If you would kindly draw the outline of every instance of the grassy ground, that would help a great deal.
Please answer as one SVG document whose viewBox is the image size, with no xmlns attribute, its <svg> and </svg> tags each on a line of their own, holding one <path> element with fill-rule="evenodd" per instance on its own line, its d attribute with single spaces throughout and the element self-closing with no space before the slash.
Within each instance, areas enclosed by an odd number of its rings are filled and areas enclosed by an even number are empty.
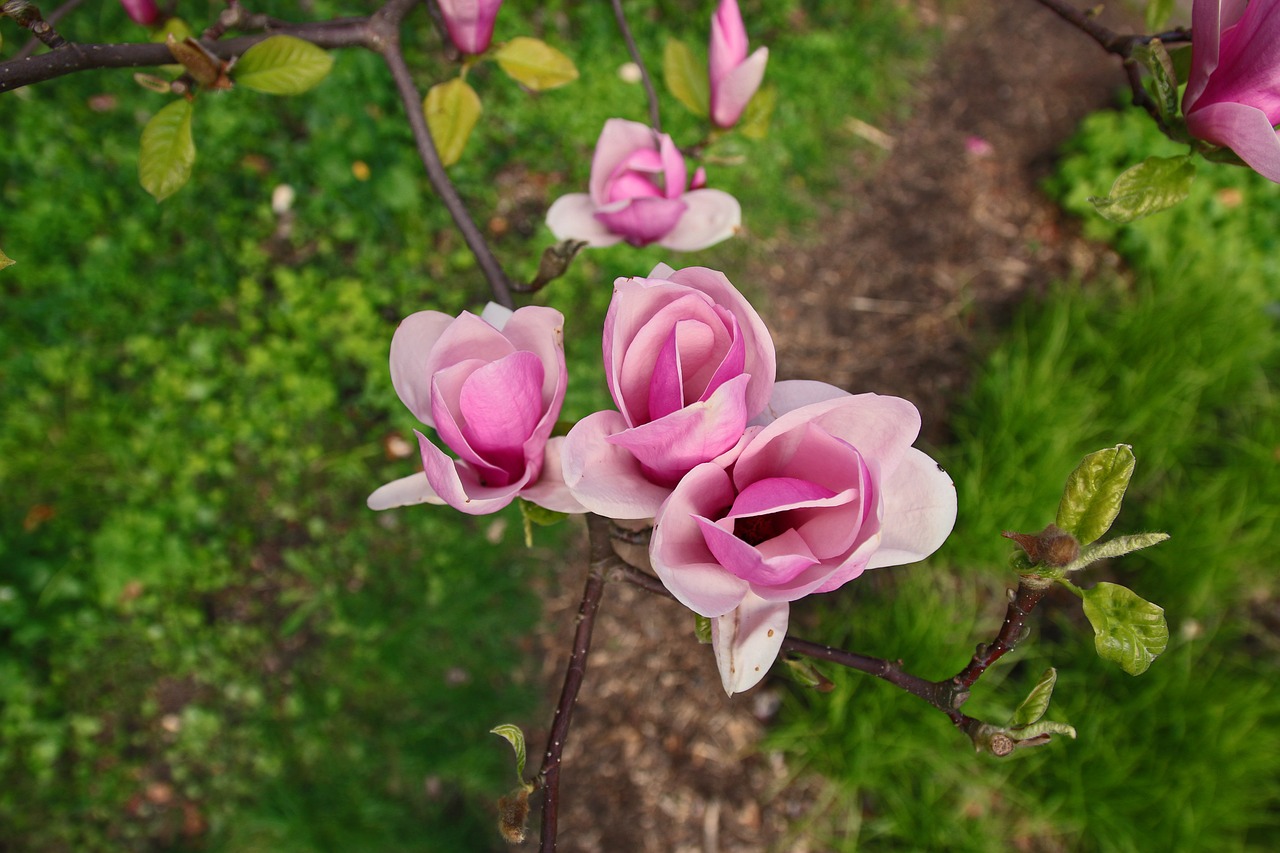
<svg viewBox="0 0 1280 853">
<path fill-rule="evenodd" d="M 1033 639 L 980 683 L 971 705 L 979 717 L 1002 720 L 1047 665 L 1061 673 L 1051 716 L 1074 724 L 1080 736 L 1004 762 L 975 756 L 939 713 L 867 677 L 839 674 L 831 695 L 794 694 L 774 740 L 804 764 L 832 778 L 830 806 L 811 828 L 834 849 L 929 849 L 1210 850 L 1271 849 L 1280 794 L 1280 697 L 1275 692 L 1277 520 L 1280 404 L 1273 387 L 1280 354 L 1275 334 L 1278 272 L 1274 223 L 1280 212 L 1280 190 L 1249 172 L 1205 165 L 1188 202 L 1174 211 L 1122 228 L 1092 215 L 1086 196 L 1102 195 L 1120 169 L 1147 154 L 1174 154 L 1136 111 L 1095 115 L 1073 143 L 1052 188 L 1098 238 L 1113 242 L 1133 267 L 1133 280 L 1063 283 L 1039 304 L 1028 304 L 983 364 L 969 401 L 955 419 L 956 443 L 939 454 L 959 486 L 960 512 L 956 533 L 928 567 L 902 569 L 814 606 L 810 616 L 821 636 L 845 637 L 858 650 L 904 658 L 912 669 L 935 678 L 958 672 L 973 642 L 992 636 L 1003 610 L 1001 588 L 1013 579 L 1001 569 L 1010 549 L 997 530 L 1038 530 L 1052 518 L 1063 479 L 1084 453 L 1122 441 L 1134 445 L 1138 472 L 1115 531 L 1168 530 L 1171 542 L 1088 572 L 1084 581 L 1118 580 L 1165 607 L 1173 638 L 1166 654 L 1136 680 L 1093 656 L 1091 631 L 1071 596 L 1049 601 Z M 968 617 L 980 600 L 988 610 L 976 624 Z"/>
<path fill-rule="evenodd" d="M 373 57 L 346 51 L 321 89 L 289 101 L 237 91 L 196 102 L 196 176 L 183 191 L 159 207 L 136 184 L 135 150 L 142 124 L 165 100 L 132 85 L 126 72 L 67 78 L 0 97 L 6 136 L 0 151 L 0 247 L 19 264 L 0 273 L 0 746 L 0 819 L 6 842 L 28 850 L 335 850 L 480 850 L 491 837 L 489 804 L 510 785 L 507 748 L 485 730 L 503 720 L 531 718 L 540 689 L 519 644 L 539 610 L 530 585 L 557 542 L 526 553 L 512 514 L 477 520 L 430 509 L 373 515 L 362 504 L 371 487 L 410 470 L 413 461 L 386 459 L 383 440 L 414 427 L 386 378 L 386 348 L 399 317 L 426 307 L 454 311 L 483 302 L 484 282 L 427 188 L 385 73 Z M 608 115 L 643 116 L 642 93 L 616 76 L 624 55 L 603 5 L 519 2 L 504 8 L 497 38 L 533 31 L 574 55 L 584 78 L 572 87 L 529 99 L 492 69 L 472 74 L 487 111 L 455 179 L 479 211 L 494 211 L 514 189 L 536 188 L 528 208 L 504 207 L 505 228 L 489 222 L 499 254 L 525 273 L 549 238 L 539 219 L 548 198 L 584 186 L 595 136 Z M 898 72 L 922 53 L 902 10 L 869 3 L 831 8 L 788 2 L 743 4 L 753 31 L 776 48 L 769 76 L 783 93 L 772 137 L 748 149 L 759 170 L 712 166 L 714 181 L 742 197 L 750 229 L 769 234 L 796 221 L 828 180 L 823 153 L 841 133 L 820 111 L 836 89 L 868 116 L 886 111 L 905 84 Z M 569 417 L 603 406 L 596 335 L 614 275 L 644 273 L 665 253 L 622 248 L 586 256 L 549 299 L 571 317 Z M 674 3 L 633 4 L 638 39 L 659 57 L 659 22 L 701 45 L 706 21 Z M 79 11 L 62 28 L 73 39 L 140 38 L 113 3 Z M 271 212 L 272 191 L 287 184 L 297 195 L 287 218 Z M 669 108 L 669 129 L 688 134 L 693 124 Z M 831 72 L 815 82 L 804 71 L 819 63 Z M 731 246 L 715 257 L 729 263 L 745 249 Z M 6 53 L 21 40 L 6 28 Z M 296 18 L 295 9 L 254 8 Z M 523 170 L 498 168 L 516 156 Z"/>
</svg>

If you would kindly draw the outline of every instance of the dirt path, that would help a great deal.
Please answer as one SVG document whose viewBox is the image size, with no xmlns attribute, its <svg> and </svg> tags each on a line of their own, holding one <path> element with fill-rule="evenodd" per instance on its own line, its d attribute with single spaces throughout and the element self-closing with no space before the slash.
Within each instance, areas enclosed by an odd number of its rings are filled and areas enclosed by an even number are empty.
<svg viewBox="0 0 1280 853">
<path fill-rule="evenodd" d="M 1107 105 L 1121 80 L 1118 65 L 1035 3 L 994 4 L 973 0 L 941 20 L 948 41 L 933 72 L 921 82 L 919 101 L 909 122 L 881 129 L 892 141 L 887 153 L 869 145 L 854 156 L 848 173 L 868 176 L 852 182 L 843 197 L 858 200 L 848 208 L 827 211 L 816 224 L 822 240 L 799 245 L 779 240 L 762 252 L 742 280 L 763 282 L 768 292 L 767 320 L 777 342 L 780 378 L 821 377 L 852 390 L 889 393 L 915 400 L 924 415 L 926 443 L 946 440 L 945 411 L 970 378 L 975 333 L 997 322 L 1020 297 L 1063 277 L 1086 277 L 1116 259 L 1085 240 L 1035 188 L 1051 167 L 1054 152 L 1086 113 Z M 811 800 L 813 780 L 794 779 L 780 755 L 760 755 L 754 748 L 778 701 L 769 683 L 740 697 L 724 697 L 709 648 L 694 644 L 692 614 L 629 588 L 609 589 L 597 627 L 595 648 L 564 761 L 560 849 L 569 853 L 710 853 L 808 849 L 787 833 Z M 558 690 L 581 583 L 579 562 L 570 562 L 560 588 L 548 596 L 545 682 Z M 544 732 L 531 732 L 532 744 L 541 744 Z"/>
</svg>

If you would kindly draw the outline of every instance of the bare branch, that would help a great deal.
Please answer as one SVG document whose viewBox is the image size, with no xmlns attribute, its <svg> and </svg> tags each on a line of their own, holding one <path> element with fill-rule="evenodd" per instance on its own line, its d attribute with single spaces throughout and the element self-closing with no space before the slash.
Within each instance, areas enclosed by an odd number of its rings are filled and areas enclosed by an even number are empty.
<svg viewBox="0 0 1280 853">
<path fill-rule="evenodd" d="M 631 33 L 622 7 L 621 0 L 611 0 L 612 5 L 617 23 L 633 60 L 640 70 L 643 85 L 647 95 L 651 126 L 656 131 L 661 131 L 660 115 L 658 98 L 648 70 Z"/>
</svg>

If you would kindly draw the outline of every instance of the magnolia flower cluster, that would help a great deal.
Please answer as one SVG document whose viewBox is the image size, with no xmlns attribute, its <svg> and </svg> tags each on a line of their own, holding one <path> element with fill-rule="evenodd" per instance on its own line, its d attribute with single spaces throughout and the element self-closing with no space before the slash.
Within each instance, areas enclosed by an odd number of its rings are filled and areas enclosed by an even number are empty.
<svg viewBox="0 0 1280 853">
<path fill-rule="evenodd" d="M 1201 139 L 1232 149 L 1245 163 L 1270 180 L 1280 182 L 1280 141 L 1275 126 L 1280 123 L 1280 0 L 1195 0 L 1193 11 L 1192 64 L 1182 103 L 1189 133 Z"/>
<path fill-rule="evenodd" d="M 955 487 L 936 462 L 912 446 L 920 429 L 919 412 L 907 400 L 872 394 L 854 395 L 816 380 L 775 382 L 775 351 L 767 329 L 755 310 L 721 272 L 697 267 L 675 270 L 661 264 L 648 277 L 617 279 L 602 335 L 606 380 L 615 408 L 584 417 L 562 438 L 550 437 L 564 398 L 566 379 L 562 316 L 550 308 L 528 307 L 512 312 L 491 305 L 481 316 L 420 312 L 404 320 L 391 342 L 391 375 L 398 396 L 420 421 L 435 428 L 439 444 L 418 433 L 424 471 L 383 486 L 368 499 L 374 510 L 421 502 L 444 503 L 470 514 L 492 513 L 520 497 L 557 511 L 595 513 L 615 519 L 653 519 L 650 557 L 654 571 L 677 599 L 711 621 L 713 646 L 724 689 L 731 694 L 756 685 L 774 661 L 786 634 L 790 601 L 839 588 L 867 570 L 919 561 L 937 549 L 952 529 L 956 510 Z"/>
<path fill-rule="evenodd" d="M 677 251 L 692 251 L 712 246 L 737 232 L 742 216 L 737 200 L 723 191 L 707 188 L 705 171 L 699 167 L 690 178 L 685 158 L 669 136 L 639 122 L 616 118 L 607 120 L 594 149 L 588 192 L 569 194 L 558 199 L 547 212 L 547 224 L 557 239 L 580 241 L 597 248 L 625 241 L 636 246 L 655 244 Z M 766 47 L 748 55 L 748 38 L 736 0 L 722 0 L 712 18 L 709 51 L 708 77 L 711 120 L 717 127 L 728 128 L 736 124 L 761 83 L 769 55 Z"/>
</svg>

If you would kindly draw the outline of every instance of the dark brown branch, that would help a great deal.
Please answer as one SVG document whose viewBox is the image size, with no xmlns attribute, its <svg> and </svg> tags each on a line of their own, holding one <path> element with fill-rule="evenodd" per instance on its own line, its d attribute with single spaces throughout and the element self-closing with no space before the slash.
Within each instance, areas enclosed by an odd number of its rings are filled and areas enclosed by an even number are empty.
<svg viewBox="0 0 1280 853">
<path fill-rule="evenodd" d="M 660 132 L 661 128 L 658 97 L 648 70 L 631 33 L 622 7 L 621 0 L 611 0 L 612 5 L 617 23 L 633 60 L 640 70 L 642 82 L 647 95 L 650 119 L 650 123 L 654 130 Z"/>
<path fill-rule="evenodd" d="M 63 48 L 39 55 L 0 62 L 0 93 L 81 71 L 112 68 L 132 68 L 173 64 L 173 57 L 167 45 L 151 43 L 91 44 L 67 43 Z M 293 35 L 325 49 L 370 46 L 369 18 L 347 18 L 323 22 L 295 24 L 271 29 L 267 32 L 214 42 L 201 42 L 211 53 L 223 60 L 243 54 L 248 48 L 272 35 Z"/>
<path fill-rule="evenodd" d="M 84 0 L 68 0 L 44 18 L 51 27 L 55 25 L 63 18 L 81 4 Z M 29 40 L 14 56 L 13 59 L 22 59 L 33 54 L 42 42 L 37 36 Z"/>
<path fill-rule="evenodd" d="M 541 853 L 552 853 L 556 850 L 558 825 L 559 773 L 563 751 L 577 697 L 585 676 L 595 619 L 604 587 L 605 571 L 617 559 L 612 550 L 608 520 L 590 513 L 587 518 L 589 536 L 589 572 L 578 614 L 572 650 L 559 701 L 554 716 L 537 782 L 542 791 Z"/>
<path fill-rule="evenodd" d="M 990 666 L 1015 647 L 1025 637 L 1027 630 L 1026 621 L 1031 612 L 1042 599 L 1051 585 L 1051 581 L 1023 577 L 1020 581 L 1017 591 L 1011 595 L 1004 621 L 996 638 L 992 643 L 979 645 L 968 665 L 949 681 L 958 694 L 966 694 L 969 689 Z"/>
</svg>

